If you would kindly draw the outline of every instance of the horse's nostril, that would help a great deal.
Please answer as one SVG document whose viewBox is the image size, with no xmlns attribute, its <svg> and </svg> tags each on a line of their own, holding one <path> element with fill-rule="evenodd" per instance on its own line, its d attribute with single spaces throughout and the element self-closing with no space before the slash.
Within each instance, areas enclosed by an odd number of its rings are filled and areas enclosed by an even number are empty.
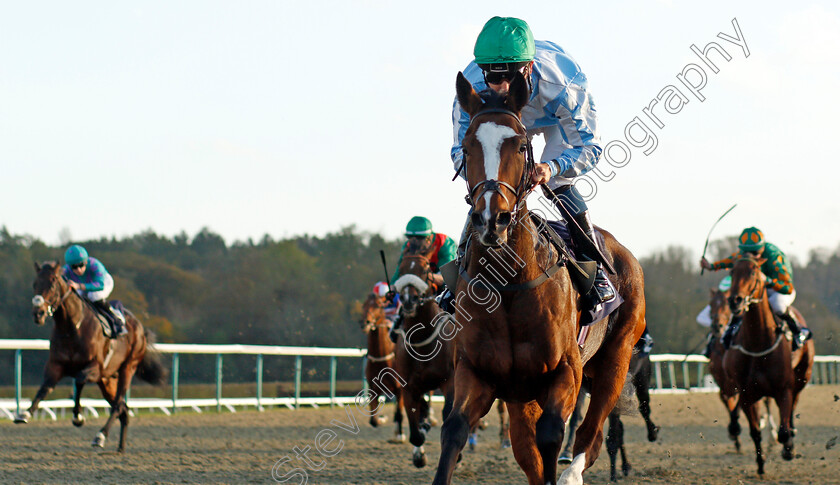
<svg viewBox="0 0 840 485">
<path fill-rule="evenodd" d="M 501 227 L 505 227 L 509 225 L 512 217 L 510 212 L 505 211 L 499 213 L 496 217 L 496 222 L 497 226 Z"/>
<path fill-rule="evenodd" d="M 476 227 L 483 227 L 485 223 L 484 219 L 480 212 L 475 212 L 475 211 L 471 214 L 470 218 L 473 226 Z"/>
</svg>

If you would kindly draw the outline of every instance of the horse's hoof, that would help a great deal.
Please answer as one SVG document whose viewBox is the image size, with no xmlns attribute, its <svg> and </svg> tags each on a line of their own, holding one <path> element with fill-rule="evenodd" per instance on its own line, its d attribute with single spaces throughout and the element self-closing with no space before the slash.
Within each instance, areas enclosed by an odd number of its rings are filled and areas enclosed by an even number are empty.
<svg viewBox="0 0 840 485">
<path fill-rule="evenodd" d="M 564 452 L 559 456 L 558 460 L 558 464 L 562 464 L 567 465 L 571 463 L 573 458 L 570 452 Z M 508 440 L 508 445 L 510 445 L 509 442 Z"/>
<path fill-rule="evenodd" d="M 427 462 L 426 454 L 422 451 L 415 451 L 413 455 L 413 463 L 415 467 L 420 468 L 426 467 Z"/>
<path fill-rule="evenodd" d="M 106 437 L 103 432 L 99 432 L 94 439 L 91 444 L 94 447 L 104 448 L 104 445 L 106 441 Z"/>
<path fill-rule="evenodd" d="M 658 432 L 660 431 L 660 427 L 656 425 L 653 429 L 649 430 L 648 435 L 648 441 L 650 442 L 654 442 L 656 441 L 658 436 Z"/>
<path fill-rule="evenodd" d="M 785 446 L 782 451 L 781 455 L 784 460 L 789 461 L 793 460 L 794 456 L 793 451 L 793 447 L 791 446 L 792 447 Z"/>
<path fill-rule="evenodd" d="M 622 465 L 622 470 L 623 474 L 625 477 L 628 476 L 632 468 L 630 464 L 626 463 Z"/>
<path fill-rule="evenodd" d="M 439 425 L 439 421 L 434 416 L 430 415 L 428 418 L 428 424 L 433 427 L 435 427 Z"/>
<path fill-rule="evenodd" d="M 28 411 L 24 411 L 21 413 L 17 414 L 14 418 L 14 423 L 21 424 L 26 424 L 30 420 L 32 416 L 30 412 Z"/>
<path fill-rule="evenodd" d="M 509 439 L 505 439 L 501 441 L 501 449 L 504 449 L 511 448 L 511 442 Z"/>
<path fill-rule="evenodd" d="M 84 415 L 75 415 L 72 419 L 72 424 L 77 427 L 82 427 L 85 423 L 85 419 Z"/>
<path fill-rule="evenodd" d="M 401 444 L 406 442 L 406 436 L 403 434 L 397 434 L 387 442 L 395 444 Z"/>
<path fill-rule="evenodd" d="M 562 473 L 557 482 L 558 485 L 583 485 L 582 473 L 585 467 L 586 458 L 585 453 L 581 453 L 573 459 L 571 465 Z"/>
<path fill-rule="evenodd" d="M 489 424 L 487 420 L 483 419 L 481 419 L 478 424 L 479 431 L 480 430 L 484 430 L 489 427 Z"/>
</svg>

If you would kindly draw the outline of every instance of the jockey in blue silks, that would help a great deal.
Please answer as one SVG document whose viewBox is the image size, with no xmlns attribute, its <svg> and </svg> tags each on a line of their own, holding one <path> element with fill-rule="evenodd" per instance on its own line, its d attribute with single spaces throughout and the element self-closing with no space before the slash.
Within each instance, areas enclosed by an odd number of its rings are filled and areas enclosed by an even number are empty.
<svg viewBox="0 0 840 485">
<path fill-rule="evenodd" d="M 506 93 L 516 71 L 523 74 L 531 90 L 529 103 L 521 110 L 521 120 L 529 136 L 542 134 L 545 140 L 545 148 L 531 180 L 535 184 L 544 184 L 554 195 L 555 204 L 562 205 L 565 210 L 560 210 L 568 225 L 575 244 L 578 260 L 598 260 L 592 249 L 601 250 L 595 237 L 587 206 L 578 190 L 572 185 L 574 178 L 583 175 L 594 168 L 602 154 L 595 106 L 586 77 L 577 62 L 557 44 L 547 41 L 535 41 L 526 21 L 514 18 L 494 17 L 486 23 L 477 39 L 474 50 L 475 59 L 462 72 L 478 92 L 489 89 L 502 93 Z M 460 106 L 456 97 L 453 110 L 454 140 L 451 155 L 456 171 L 464 178 L 462 142 L 470 122 L 470 117 Z M 594 286 L 584 298 L 592 306 L 614 299 L 616 292 L 605 273 L 603 265 L 599 263 Z M 465 245 L 469 222 L 468 217 L 460 245 Z"/>
</svg>

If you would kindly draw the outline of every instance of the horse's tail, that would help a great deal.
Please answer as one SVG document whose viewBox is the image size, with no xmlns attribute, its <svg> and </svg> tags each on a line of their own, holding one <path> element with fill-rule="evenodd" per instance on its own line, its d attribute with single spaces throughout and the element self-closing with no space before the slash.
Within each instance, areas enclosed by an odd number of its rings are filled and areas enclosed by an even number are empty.
<svg viewBox="0 0 840 485">
<path fill-rule="evenodd" d="M 633 376 L 629 371 L 624 381 L 624 385 L 617 401 L 615 408 L 621 415 L 627 415 L 634 416 L 639 414 L 638 409 L 638 401 L 636 395 L 636 389 L 633 380 Z"/>
<path fill-rule="evenodd" d="M 146 340 L 146 351 L 144 357 L 138 367 L 137 375 L 143 380 L 154 385 L 163 385 L 167 379 L 167 370 L 161 361 L 161 356 L 154 346 L 156 338 L 155 334 L 147 328 L 143 328 Z"/>
</svg>

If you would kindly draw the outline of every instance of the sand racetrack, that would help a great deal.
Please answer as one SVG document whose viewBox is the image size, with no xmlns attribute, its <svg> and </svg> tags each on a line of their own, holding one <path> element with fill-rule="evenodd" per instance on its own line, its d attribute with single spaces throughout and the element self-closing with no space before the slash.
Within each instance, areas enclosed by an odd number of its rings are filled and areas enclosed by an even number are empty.
<svg viewBox="0 0 840 485">
<path fill-rule="evenodd" d="M 183 413 L 173 416 L 143 413 L 131 420 L 127 453 L 115 453 L 118 423 L 103 451 L 88 445 L 105 418 L 90 419 L 84 427 L 76 430 L 67 419 L 54 422 L 42 418 L 23 426 L 0 420 L 0 483 L 276 483 L 271 476 L 272 466 L 286 456 L 292 459 L 278 466 L 277 477 L 305 464 L 294 458 L 294 449 L 307 450 L 314 468 L 324 466 L 319 471 L 307 470 L 309 484 L 408 484 L 431 483 L 439 451 L 439 427 L 432 430 L 426 447 L 430 465 L 419 471 L 410 464 L 411 446 L 386 443 L 393 433 L 392 423 L 374 430 L 354 405 L 348 408 L 225 412 Z M 713 394 L 659 395 L 652 396 L 653 419 L 662 429 L 657 443 L 647 443 L 642 420 L 637 416 L 624 417 L 627 451 L 634 470 L 618 483 L 697 484 L 783 483 L 788 484 L 840 484 L 840 386 L 812 386 L 803 391 L 798 411 L 796 458 L 791 462 L 782 461 L 778 443 L 768 450 L 765 480 L 757 479 L 752 443 L 745 428 L 742 434 L 743 452 L 737 455 L 725 432 L 725 410 Z M 497 439 L 498 427 L 495 410 L 489 415 L 491 427 L 483 431 L 477 451 L 465 453 L 464 463 L 455 473 L 454 484 L 496 484 L 525 483 L 525 476 L 517 466 L 510 450 L 500 450 Z M 605 448 L 594 466 L 583 475 L 587 484 L 609 483 L 609 460 Z M 321 435 L 322 450 L 341 449 L 333 456 L 324 458 L 314 450 L 316 437 L 323 429 L 334 430 L 336 438 L 330 443 L 323 441 L 331 435 L 330 431 Z M 352 428 L 351 414 L 360 428 L 355 434 L 330 423 L 335 419 Z M 299 474 L 284 483 L 305 483 Z M 393 407 L 389 404 L 384 408 L 390 416 Z"/>
</svg>

